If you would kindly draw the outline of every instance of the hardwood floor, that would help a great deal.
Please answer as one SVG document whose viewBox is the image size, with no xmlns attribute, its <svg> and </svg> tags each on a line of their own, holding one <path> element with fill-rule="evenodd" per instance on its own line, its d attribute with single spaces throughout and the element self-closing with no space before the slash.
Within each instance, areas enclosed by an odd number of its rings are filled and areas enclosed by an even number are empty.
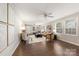
<svg viewBox="0 0 79 59">
<path fill-rule="evenodd" d="M 52 42 L 42 42 L 30 44 L 25 44 L 27 43 L 21 42 L 20 44 L 14 53 L 13 56 L 78 56 L 79 54 L 79 47 L 65 42 L 59 40 L 55 40 Z"/>
</svg>

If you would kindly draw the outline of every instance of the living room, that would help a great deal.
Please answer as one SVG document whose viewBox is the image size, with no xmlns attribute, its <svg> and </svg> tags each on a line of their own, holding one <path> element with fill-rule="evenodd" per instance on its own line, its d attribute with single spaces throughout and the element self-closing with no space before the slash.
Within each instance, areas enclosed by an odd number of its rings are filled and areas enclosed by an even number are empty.
<svg viewBox="0 0 79 59">
<path fill-rule="evenodd" d="M 79 55 L 78 51 L 79 49 L 79 18 L 79 3 L 0 3 L 0 16 L 1 14 L 0 19 L 1 17 L 0 22 L 0 39 L 1 37 L 0 42 L 0 53 L 1 57 L 3 55 L 7 56 L 11 55 L 16 56 L 75 56 Z M 4 34 L 4 38 L 3 36 Z"/>
</svg>

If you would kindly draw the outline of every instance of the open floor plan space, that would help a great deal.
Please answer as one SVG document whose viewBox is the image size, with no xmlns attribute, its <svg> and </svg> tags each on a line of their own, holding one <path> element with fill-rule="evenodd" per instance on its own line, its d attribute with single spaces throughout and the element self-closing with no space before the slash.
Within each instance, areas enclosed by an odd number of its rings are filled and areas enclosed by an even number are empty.
<svg viewBox="0 0 79 59">
<path fill-rule="evenodd" d="M 79 3 L 0 3 L 0 56 L 79 56 Z"/>
</svg>

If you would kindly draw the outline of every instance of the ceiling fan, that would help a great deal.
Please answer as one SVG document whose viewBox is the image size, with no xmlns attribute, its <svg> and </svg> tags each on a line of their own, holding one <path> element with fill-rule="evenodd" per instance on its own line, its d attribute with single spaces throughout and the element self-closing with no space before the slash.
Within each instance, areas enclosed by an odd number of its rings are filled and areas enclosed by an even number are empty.
<svg viewBox="0 0 79 59">
<path fill-rule="evenodd" d="M 44 17 L 48 17 L 52 18 L 53 17 L 52 13 L 44 13 L 44 15 L 43 13 Z"/>
<path fill-rule="evenodd" d="M 53 18 L 54 17 L 51 12 L 47 12 L 43 11 L 40 10 L 42 16 L 43 15 L 46 19 L 48 17 Z"/>
</svg>

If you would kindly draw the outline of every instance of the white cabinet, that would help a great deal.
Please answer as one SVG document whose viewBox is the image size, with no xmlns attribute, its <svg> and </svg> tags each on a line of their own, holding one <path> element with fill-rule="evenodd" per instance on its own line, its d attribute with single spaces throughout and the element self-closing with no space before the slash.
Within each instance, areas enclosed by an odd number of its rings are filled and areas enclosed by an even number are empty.
<svg viewBox="0 0 79 59">
<path fill-rule="evenodd" d="M 7 47 L 7 25 L 2 23 L 0 23 L 0 52 L 5 48 Z"/>
<path fill-rule="evenodd" d="M 6 48 L 7 46 L 7 23 L 6 25 L 7 21 L 7 4 L 5 3 L 0 3 L 0 52 Z"/>
<path fill-rule="evenodd" d="M 14 25 L 14 23 L 15 21 L 14 22 L 15 16 L 14 12 L 11 6 L 10 4 L 8 7 L 8 23 Z"/>
<path fill-rule="evenodd" d="M 0 3 L 0 21 L 7 22 L 7 4 L 5 3 Z"/>
<path fill-rule="evenodd" d="M 14 43 L 14 24 L 15 20 L 14 22 L 15 16 L 12 6 L 11 8 L 11 4 L 10 6 L 9 4 L 7 8 L 7 3 L 0 3 L 0 52 L 1 52 L 6 48 L 13 43 Z M 7 17 L 8 17 L 8 18 L 7 19 Z M 7 25 L 8 25 L 8 26 L 7 27 Z"/>
<path fill-rule="evenodd" d="M 8 28 L 8 44 L 9 46 L 12 42 L 13 44 L 14 38 L 14 26 L 9 25 Z"/>
</svg>

